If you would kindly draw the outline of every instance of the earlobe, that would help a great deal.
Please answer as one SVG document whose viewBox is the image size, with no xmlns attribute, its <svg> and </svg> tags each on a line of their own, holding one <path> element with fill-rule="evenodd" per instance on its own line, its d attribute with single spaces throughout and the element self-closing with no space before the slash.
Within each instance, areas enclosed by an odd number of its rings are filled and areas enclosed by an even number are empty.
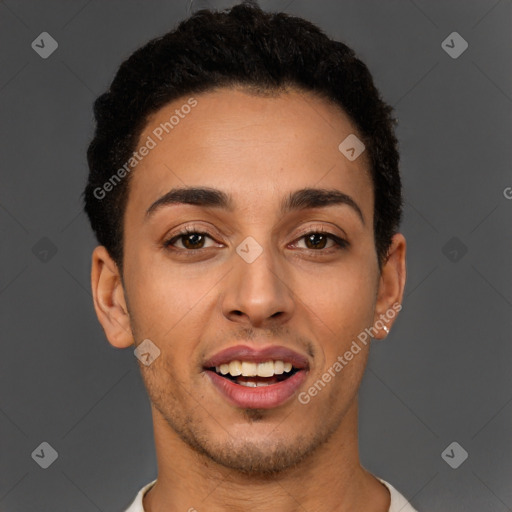
<svg viewBox="0 0 512 512">
<path fill-rule="evenodd" d="M 111 345 L 117 348 L 126 348 L 134 343 L 122 282 L 117 266 L 104 246 L 97 246 L 92 253 L 91 284 L 94 307 L 98 318 Z"/>
<path fill-rule="evenodd" d="M 379 331 L 377 338 L 384 338 L 389 333 L 398 313 L 402 308 L 402 303 L 406 277 L 406 242 L 405 238 L 400 232 L 393 236 L 392 241 L 387 258 L 382 268 L 380 277 L 375 310 L 374 325 Z"/>
</svg>

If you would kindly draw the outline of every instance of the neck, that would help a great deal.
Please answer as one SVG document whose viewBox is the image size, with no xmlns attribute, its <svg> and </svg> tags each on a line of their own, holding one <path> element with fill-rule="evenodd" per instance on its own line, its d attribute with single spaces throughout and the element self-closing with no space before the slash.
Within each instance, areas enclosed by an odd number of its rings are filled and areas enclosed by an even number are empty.
<svg viewBox="0 0 512 512">
<path fill-rule="evenodd" d="M 389 490 L 361 466 L 359 459 L 357 431 L 357 398 L 349 408 L 339 427 L 327 441 L 296 466 L 271 477 L 245 475 L 220 465 L 203 455 L 199 454 L 182 441 L 163 419 L 158 411 L 153 408 L 155 442 L 158 464 L 158 481 L 143 498 L 144 512 L 154 512 L 196 511 L 223 512 L 230 510 L 244 510 L 249 508 L 263 512 L 294 512 L 320 509 L 335 512 L 388 512 L 390 500 Z"/>
</svg>

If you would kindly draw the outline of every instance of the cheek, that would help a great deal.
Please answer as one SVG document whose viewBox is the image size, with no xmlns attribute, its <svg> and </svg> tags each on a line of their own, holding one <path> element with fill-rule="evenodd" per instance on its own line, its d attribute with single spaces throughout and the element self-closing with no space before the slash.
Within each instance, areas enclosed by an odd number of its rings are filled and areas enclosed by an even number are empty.
<svg viewBox="0 0 512 512">
<path fill-rule="evenodd" d="M 184 272 L 178 265 L 171 265 L 162 258 L 152 257 L 133 259 L 126 273 L 130 280 L 126 283 L 130 301 L 130 312 L 136 324 L 142 331 L 140 335 L 150 338 L 154 336 L 167 344 L 174 339 L 184 335 L 184 330 L 188 333 L 187 338 L 194 339 L 194 329 L 202 325 L 198 317 L 210 301 L 209 297 L 215 290 L 215 284 L 219 276 L 213 272 L 203 272 L 195 277 L 188 272 Z"/>
<path fill-rule="evenodd" d="M 373 273 L 366 268 L 340 265 L 339 267 L 333 267 L 330 273 L 316 274 L 313 286 L 308 276 L 300 276 L 301 286 L 302 291 L 300 295 L 307 300 L 303 301 L 311 308 L 312 313 L 316 313 L 333 330 L 338 330 L 342 327 L 348 328 L 353 327 L 366 327 L 368 322 L 372 322 L 376 293 L 376 280 Z"/>
<path fill-rule="evenodd" d="M 315 274 L 314 285 L 303 275 L 301 279 L 301 291 L 298 295 L 303 299 L 305 307 L 301 308 L 302 314 L 306 315 L 312 337 L 316 340 L 319 353 L 317 371 L 323 372 L 328 370 L 339 358 L 352 349 L 357 355 L 348 354 L 350 361 L 341 373 L 336 371 L 336 382 L 358 381 L 366 362 L 369 345 L 357 341 L 366 328 L 372 325 L 375 303 L 377 274 L 369 262 L 350 265 L 347 261 L 345 265 L 340 265 L 327 274 Z M 355 340 L 359 346 L 352 346 Z"/>
</svg>

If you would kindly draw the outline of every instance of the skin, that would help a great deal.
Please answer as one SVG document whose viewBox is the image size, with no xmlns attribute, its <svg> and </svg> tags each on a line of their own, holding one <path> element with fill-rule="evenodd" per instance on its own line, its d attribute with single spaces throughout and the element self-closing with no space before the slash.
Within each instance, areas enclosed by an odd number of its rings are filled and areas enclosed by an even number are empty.
<svg viewBox="0 0 512 512">
<path fill-rule="evenodd" d="M 117 348 L 134 347 L 148 337 L 162 352 L 149 367 L 138 363 L 151 402 L 158 467 L 158 483 L 143 497 L 146 512 L 257 510 L 263 512 L 322 511 L 387 512 L 390 502 L 389 490 L 360 465 L 358 449 L 358 390 L 368 358 L 369 343 L 306 406 L 293 397 L 279 407 L 264 410 L 240 409 L 228 403 L 212 385 L 201 364 L 217 352 L 245 340 L 252 346 L 284 345 L 308 357 L 310 371 L 299 391 L 307 391 L 363 331 L 403 299 L 406 243 L 402 234 L 395 234 L 385 263 L 379 272 L 373 229 L 374 198 L 366 153 L 351 162 L 337 149 L 342 139 L 357 131 L 343 110 L 309 93 L 292 90 L 264 98 L 238 88 L 224 88 L 194 96 L 199 104 L 139 163 L 131 176 L 130 191 L 124 222 L 125 236 L 123 277 L 104 247 L 98 245 L 92 256 L 92 286 L 95 310 L 110 343 Z M 172 187 L 207 186 L 233 195 L 234 211 L 180 204 L 165 206 L 146 219 L 146 209 Z M 334 188 L 352 197 L 362 211 L 364 223 L 349 205 L 339 205 L 280 214 L 278 210 L 282 197 L 303 187 Z M 172 102 L 150 117 L 140 142 L 185 103 L 189 97 Z M 350 242 L 338 251 L 332 239 L 313 247 L 304 235 L 320 227 Z M 202 242 L 178 239 L 173 250 L 163 244 L 187 225 L 210 233 Z M 252 236 L 264 250 L 256 260 L 248 264 L 235 250 L 247 236 Z M 385 338 L 386 332 L 379 328 L 376 338 Z M 183 253 L 195 251 L 195 255 L 186 259 Z M 396 317 L 385 324 L 391 328 Z"/>
</svg>

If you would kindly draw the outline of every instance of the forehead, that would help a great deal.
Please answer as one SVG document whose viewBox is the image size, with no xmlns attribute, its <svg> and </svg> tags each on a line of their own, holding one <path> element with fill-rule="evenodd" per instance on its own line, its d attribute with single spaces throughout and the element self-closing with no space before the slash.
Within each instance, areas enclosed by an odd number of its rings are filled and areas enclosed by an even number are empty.
<svg viewBox="0 0 512 512">
<path fill-rule="evenodd" d="M 223 190 L 233 197 L 235 206 L 241 208 L 252 204 L 262 207 L 271 207 L 271 202 L 281 205 L 282 197 L 297 189 L 311 187 L 337 189 L 358 199 L 359 206 L 371 215 L 373 207 L 373 195 L 367 155 L 364 151 L 356 160 L 350 161 L 339 150 L 340 143 L 349 136 L 359 134 L 350 119 L 337 105 L 308 93 L 292 91 L 271 96 L 256 95 L 237 88 L 223 88 L 216 91 L 183 97 L 168 104 L 152 115 L 140 136 L 137 148 L 146 145 L 151 148 L 137 165 L 131 179 L 128 208 L 145 211 L 153 201 L 173 188 L 188 186 L 204 186 Z"/>
</svg>

